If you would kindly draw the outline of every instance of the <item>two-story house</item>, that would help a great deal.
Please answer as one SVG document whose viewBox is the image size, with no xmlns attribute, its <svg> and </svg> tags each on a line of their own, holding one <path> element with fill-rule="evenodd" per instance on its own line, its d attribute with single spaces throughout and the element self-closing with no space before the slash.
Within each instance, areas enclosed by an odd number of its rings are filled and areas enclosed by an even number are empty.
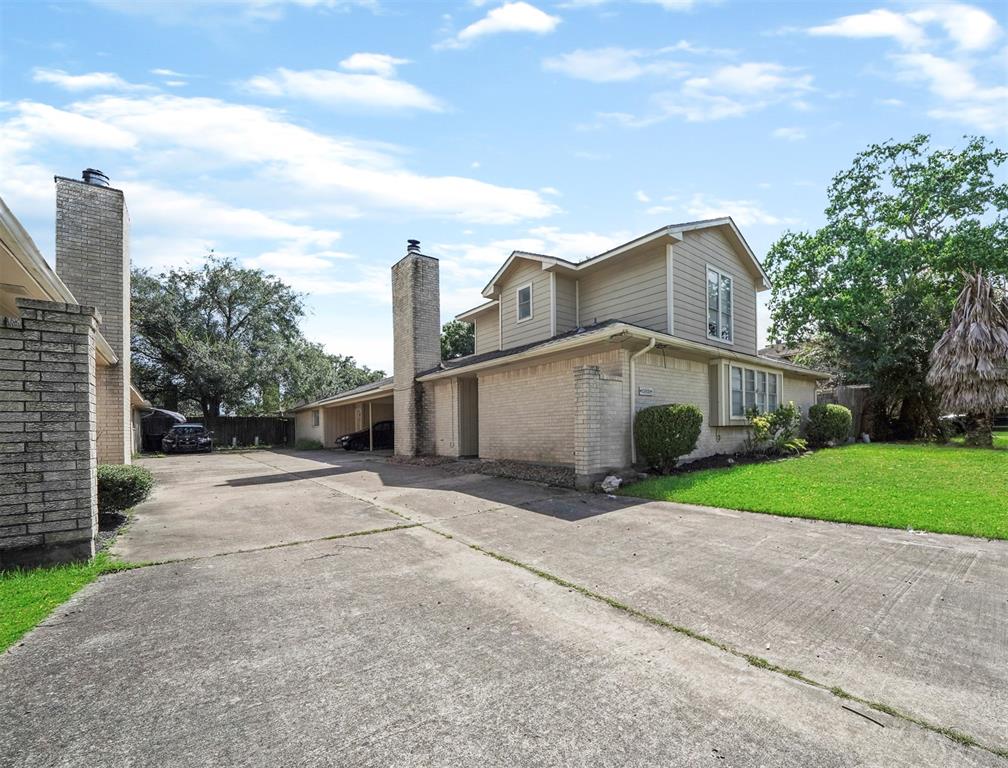
<svg viewBox="0 0 1008 768">
<path fill-rule="evenodd" d="M 746 435 L 746 411 L 753 407 L 770 411 L 783 402 L 794 401 L 804 413 L 815 400 L 816 381 L 828 375 L 757 354 L 756 296 L 770 287 L 768 277 L 732 219 L 722 218 L 667 226 L 581 262 L 517 251 L 511 254 L 483 289 L 484 303 L 456 316 L 475 327 L 475 354 L 447 361 L 440 361 L 438 263 L 411 240 L 407 255 L 393 267 L 394 376 L 376 385 L 305 406 L 298 414 L 298 436 L 313 436 L 330 446 L 344 425 L 367 429 L 377 405 L 384 417 L 395 416 L 396 453 L 465 456 L 572 465 L 580 484 L 636 463 L 632 419 L 639 408 L 671 402 L 696 404 L 705 415 L 701 438 L 691 458 L 739 450 Z"/>
</svg>

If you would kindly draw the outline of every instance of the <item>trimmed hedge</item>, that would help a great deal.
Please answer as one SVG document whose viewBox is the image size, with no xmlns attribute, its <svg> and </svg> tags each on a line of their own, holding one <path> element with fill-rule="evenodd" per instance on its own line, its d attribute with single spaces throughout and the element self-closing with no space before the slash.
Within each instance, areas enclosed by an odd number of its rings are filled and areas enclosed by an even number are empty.
<svg viewBox="0 0 1008 768">
<path fill-rule="evenodd" d="M 135 465 L 120 465 L 104 464 L 97 467 L 97 499 L 99 512 L 105 514 L 122 512 L 135 506 L 147 498 L 154 484 L 153 476 L 146 468 Z"/>
<path fill-rule="evenodd" d="M 851 433 L 852 423 L 852 415 L 850 409 L 844 406 L 836 404 L 817 404 L 810 407 L 809 412 L 809 422 L 807 428 L 808 439 L 813 445 L 822 446 L 830 442 L 839 443 L 846 442 Z"/>
<path fill-rule="evenodd" d="M 323 444 L 319 440 L 301 438 L 303 439 L 297 439 L 294 446 L 296 450 L 318 450 L 323 448 Z"/>
<path fill-rule="evenodd" d="M 696 406 L 689 404 L 670 404 L 644 408 L 636 413 L 634 423 L 635 437 L 639 454 L 647 463 L 649 467 L 664 474 L 672 470 L 680 457 L 693 451 L 697 444 L 703 419 L 701 411 Z"/>
</svg>

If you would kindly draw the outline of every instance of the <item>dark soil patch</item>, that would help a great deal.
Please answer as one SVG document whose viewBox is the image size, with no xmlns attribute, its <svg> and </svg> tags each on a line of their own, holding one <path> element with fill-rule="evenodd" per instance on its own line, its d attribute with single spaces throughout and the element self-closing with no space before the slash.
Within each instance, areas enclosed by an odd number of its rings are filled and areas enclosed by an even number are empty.
<svg viewBox="0 0 1008 768">
<path fill-rule="evenodd" d="M 124 525 L 128 522 L 128 516 L 120 513 L 100 513 L 98 517 L 98 532 L 96 540 L 96 551 L 101 551 L 105 549 L 110 545 Z"/>
</svg>

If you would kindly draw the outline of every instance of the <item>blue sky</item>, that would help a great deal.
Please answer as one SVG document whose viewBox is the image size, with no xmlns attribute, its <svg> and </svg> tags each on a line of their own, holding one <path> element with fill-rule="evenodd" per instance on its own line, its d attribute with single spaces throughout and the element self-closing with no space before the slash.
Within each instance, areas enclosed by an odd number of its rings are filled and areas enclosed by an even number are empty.
<svg viewBox="0 0 1008 768">
<path fill-rule="evenodd" d="M 760 257 L 781 232 L 821 224 L 827 184 L 866 144 L 927 131 L 937 145 L 960 145 L 964 134 L 986 134 L 1003 147 L 1008 129 L 1008 40 L 1005 4 L 730 2 L 687 0 L 629 3 L 596 1 L 412 3 L 256 0 L 224 2 L 3 2 L 0 6 L 0 192 L 50 260 L 53 253 L 53 174 L 77 176 L 84 167 L 100 167 L 128 195 L 134 264 L 156 268 L 198 263 L 209 249 L 275 273 L 307 294 L 306 336 L 373 367 L 392 369 L 389 269 L 412 236 L 441 261 L 443 318 L 481 302 L 479 290 L 514 247 L 580 260 L 670 222 L 732 214 Z"/>
</svg>

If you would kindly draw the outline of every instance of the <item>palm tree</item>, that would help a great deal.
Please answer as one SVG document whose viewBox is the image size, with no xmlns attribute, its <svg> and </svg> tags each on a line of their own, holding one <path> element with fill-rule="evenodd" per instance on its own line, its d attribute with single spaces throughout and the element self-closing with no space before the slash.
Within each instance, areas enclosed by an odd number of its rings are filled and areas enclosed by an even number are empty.
<svg viewBox="0 0 1008 768">
<path fill-rule="evenodd" d="M 942 407 L 951 412 L 966 414 L 968 419 L 966 445 L 992 446 L 992 419 L 997 410 L 1008 407 L 1008 299 L 979 271 L 975 274 L 966 276 L 966 283 L 955 304 L 949 328 L 934 347 L 930 357 L 931 365 L 927 380 L 940 394 Z"/>
</svg>

